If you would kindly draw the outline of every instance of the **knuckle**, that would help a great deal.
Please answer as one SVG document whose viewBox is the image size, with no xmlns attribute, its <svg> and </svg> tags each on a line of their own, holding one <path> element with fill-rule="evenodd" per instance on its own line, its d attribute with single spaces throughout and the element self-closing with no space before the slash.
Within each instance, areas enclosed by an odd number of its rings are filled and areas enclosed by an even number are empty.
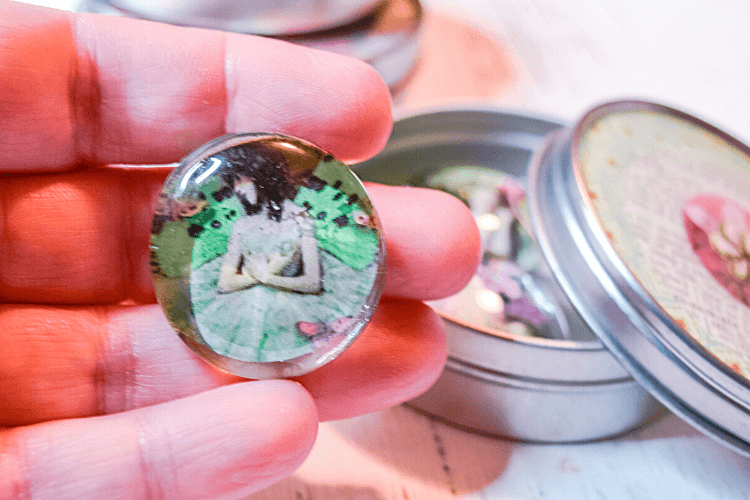
<svg viewBox="0 0 750 500">
<path fill-rule="evenodd" d="M 154 418 L 154 411 L 148 408 L 137 412 L 137 432 L 135 436 L 137 442 L 139 474 L 143 488 L 143 498 L 147 500 L 164 500 L 174 498 L 184 498 L 179 490 L 178 473 L 175 457 L 171 452 L 173 448 L 170 442 L 171 438 L 165 426 Z"/>
<path fill-rule="evenodd" d="M 28 473 L 29 468 L 25 466 L 20 444 L 12 431 L 0 431 L 0 498 L 11 500 L 31 500 L 33 497 L 31 490 L 31 483 Z"/>
<path fill-rule="evenodd" d="M 129 328 L 125 319 L 113 313 L 112 308 L 107 307 L 100 310 L 97 328 L 100 333 L 94 337 L 100 341 L 96 358 L 97 360 L 92 375 L 100 414 L 108 414 L 121 412 L 133 408 L 133 393 L 135 389 L 136 357 L 134 352 Z"/>
</svg>

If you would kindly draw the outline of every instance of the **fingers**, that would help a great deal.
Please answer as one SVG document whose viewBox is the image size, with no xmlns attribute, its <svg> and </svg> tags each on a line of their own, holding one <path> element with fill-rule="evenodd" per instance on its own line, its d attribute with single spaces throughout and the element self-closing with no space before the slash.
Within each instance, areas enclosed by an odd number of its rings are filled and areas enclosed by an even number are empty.
<svg viewBox="0 0 750 500">
<path fill-rule="evenodd" d="M 368 189 L 386 233 L 388 270 L 386 286 L 386 293 L 393 296 L 423 300 L 434 299 L 449 296 L 461 290 L 476 272 L 480 256 L 480 239 L 478 229 L 471 214 L 465 205 L 455 197 L 437 190 L 409 187 L 397 187 L 368 184 Z"/>
<path fill-rule="evenodd" d="M 167 322 L 158 306 L 77 307 L 9 306 L 0 307 L 0 324 L 5 325 L 3 351 L 0 367 L 0 427 L 22 425 L 56 419 L 115 413 L 165 402 L 237 382 L 239 378 L 219 372 L 193 354 L 181 341 Z M 316 399 L 322 419 L 338 419 L 395 405 L 419 394 L 431 384 L 440 372 L 445 359 L 445 342 L 441 324 L 432 310 L 419 302 L 385 300 L 380 304 L 367 328 L 345 353 L 325 367 L 300 379 Z"/>
<path fill-rule="evenodd" d="M 215 370 L 192 354 L 181 342 L 157 305 L 130 307 L 93 307 L 59 308 L 39 306 L 0 306 L 0 324 L 6 325 L 3 332 L 4 354 L 0 361 L 0 426 L 23 425 L 55 419 L 115 413 L 164 402 L 222 386 L 240 379 Z"/>
<path fill-rule="evenodd" d="M 150 275 L 148 244 L 153 208 L 167 169 L 96 168 L 88 171 L 42 176 L 7 177 L 0 192 L 0 245 L 3 257 L 0 261 L 0 301 L 65 304 L 111 304 L 126 300 L 145 303 L 154 301 Z M 431 299 L 448 295 L 459 290 L 474 274 L 479 256 L 478 231 L 469 211 L 455 198 L 434 190 L 369 185 L 369 190 L 381 220 L 386 240 L 388 260 L 386 294 L 397 298 Z"/>
<path fill-rule="evenodd" d="M 0 264 L 0 301 L 22 303 L 115 303 L 128 299 L 143 302 L 154 302 L 150 276 L 148 247 L 151 222 L 159 190 L 167 173 L 166 169 L 138 169 L 130 171 L 120 169 L 102 168 L 89 171 L 55 175 L 6 177 L 0 192 L 0 246 L 4 256 Z"/>
<path fill-rule="evenodd" d="M 59 499 L 98 498 L 132 500 L 147 498 L 179 499 L 218 498 L 241 498 L 266 487 L 292 473 L 301 463 L 312 447 L 317 429 L 317 418 L 314 404 L 308 393 L 299 385 L 289 381 L 267 381 L 238 384 L 156 406 L 105 417 L 54 422 L 0 432 L 0 498 L 54 498 Z"/>
<path fill-rule="evenodd" d="M 420 302 L 410 301 L 387 301 L 378 308 L 373 326 L 367 328 L 360 338 L 333 362 L 297 379 L 314 395 L 321 420 L 335 420 L 373 412 L 408 400 L 422 393 L 430 387 L 441 373 L 446 357 L 445 337 L 440 320 L 433 310 Z"/>
<path fill-rule="evenodd" d="M 373 155 L 387 140 L 391 122 L 389 92 L 377 73 L 363 62 L 326 52 L 315 51 L 270 39 L 169 26 L 137 20 L 87 14 L 75 14 L 3 1 L 0 6 L 0 110 L 1 143 L 0 166 L 1 171 L 61 171 L 80 163 L 172 163 L 205 142 L 226 132 L 245 131 L 281 132 L 308 140 L 348 162 Z"/>
</svg>

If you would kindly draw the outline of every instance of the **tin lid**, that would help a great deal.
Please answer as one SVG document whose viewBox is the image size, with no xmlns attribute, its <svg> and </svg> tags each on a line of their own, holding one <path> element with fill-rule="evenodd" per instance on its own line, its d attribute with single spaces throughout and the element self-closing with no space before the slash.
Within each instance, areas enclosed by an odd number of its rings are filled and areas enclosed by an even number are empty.
<svg viewBox="0 0 750 500">
<path fill-rule="evenodd" d="M 586 113 L 573 127 L 552 133 L 530 164 L 528 192 L 529 210 L 540 248 L 562 287 L 586 322 L 636 379 L 662 403 L 699 430 L 743 454 L 750 454 L 750 236 L 750 148 L 722 131 L 690 115 L 662 105 L 636 101 L 606 103 Z"/>
</svg>

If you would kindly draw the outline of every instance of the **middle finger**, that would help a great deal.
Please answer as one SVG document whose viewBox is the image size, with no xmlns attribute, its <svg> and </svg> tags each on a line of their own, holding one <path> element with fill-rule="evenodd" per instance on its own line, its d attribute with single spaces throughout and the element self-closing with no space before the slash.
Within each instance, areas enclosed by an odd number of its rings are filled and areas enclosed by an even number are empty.
<svg viewBox="0 0 750 500">
<path fill-rule="evenodd" d="M 0 367 L 0 427 L 22 425 L 50 420 L 115 413 L 169 401 L 242 380 L 215 369 L 194 355 L 173 331 L 158 306 L 104 306 L 82 307 L 0 305 L 0 324 L 4 325 L 4 344 Z M 369 412 L 399 403 L 422 392 L 438 376 L 445 358 L 445 341 L 440 321 L 430 308 L 417 301 L 384 300 L 357 341 L 337 359 L 317 371 L 298 378 L 315 398 L 321 419 L 338 419 Z"/>
<path fill-rule="evenodd" d="M 143 303 L 154 302 L 149 263 L 148 244 L 153 210 L 162 184 L 169 170 L 164 168 L 102 167 L 79 172 L 33 176 L 4 177 L 0 201 L 0 242 L 3 258 L 0 262 L 0 302 L 55 304 L 115 304 L 127 300 Z M 368 190 L 381 220 L 387 249 L 387 278 L 385 295 L 402 298 L 425 300 L 449 295 L 459 290 L 474 273 L 479 255 L 478 233 L 470 213 L 460 201 L 444 193 L 427 189 L 369 185 Z"/>
</svg>

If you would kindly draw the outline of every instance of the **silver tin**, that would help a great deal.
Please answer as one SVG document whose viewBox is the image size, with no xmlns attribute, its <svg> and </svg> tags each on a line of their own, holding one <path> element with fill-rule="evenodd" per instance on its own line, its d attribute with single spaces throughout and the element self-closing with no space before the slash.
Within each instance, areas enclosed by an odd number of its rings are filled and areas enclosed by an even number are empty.
<svg viewBox="0 0 750 500">
<path fill-rule="evenodd" d="M 219 30 L 270 35 L 298 33 L 321 30 L 343 25 L 354 21 L 373 11 L 382 0 L 216 0 L 208 2 L 200 0 L 82 0 L 79 5 L 79 10 L 96 13 L 113 14 L 141 18 L 178 25 L 197 26 Z"/>
<path fill-rule="evenodd" d="M 308 47 L 337 53 L 359 59 L 371 65 L 381 76 L 393 93 L 397 93 L 403 87 L 419 58 L 424 18 L 423 8 L 419 0 L 384 0 L 363 17 L 351 23 L 326 30 L 318 30 L 275 37 L 280 39 Z"/>
<path fill-rule="evenodd" d="M 746 455 L 750 455 L 750 384 L 747 377 L 750 308 L 746 294 L 750 281 L 745 275 L 727 277 L 714 236 L 732 240 L 731 234 L 747 234 L 750 214 L 750 148 L 720 130 L 696 118 L 666 106 L 637 101 L 608 102 L 586 113 L 574 126 L 551 134 L 531 164 L 529 178 L 529 207 L 539 243 L 560 284 L 587 323 L 631 374 L 668 408 L 707 435 Z M 743 243 L 737 259 L 726 257 L 728 263 L 747 260 L 747 246 Z"/>
<path fill-rule="evenodd" d="M 300 45 L 357 58 L 371 65 L 380 75 L 394 94 L 402 89 L 419 59 L 424 12 L 420 0 L 338 0 L 325 2 L 310 0 L 298 2 L 266 0 L 262 2 L 227 0 L 208 2 L 185 1 L 181 2 L 150 2 L 130 0 L 81 0 L 75 9 L 79 11 L 146 19 L 173 24 L 269 36 Z"/>
<path fill-rule="evenodd" d="M 448 336 L 449 358 L 443 373 L 431 389 L 409 403 L 413 407 L 462 427 L 491 434 L 532 441 L 549 442 L 574 442 L 598 439 L 622 433 L 639 425 L 655 415 L 662 408 L 621 366 L 571 308 L 567 306 L 566 315 L 571 326 L 569 340 L 530 338 L 468 324 L 443 314 Z M 396 122 L 388 144 L 376 158 L 352 167 L 363 180 L 392 184 L 417 184 L 428 174 L 448 166 L 473 165 L 493 168 L 520 177 L 525 176 L 529 160 L 544 142 L 544 137 L 563 126 L 557 121 L 488 109 L 434 111 L 407 117 Z M 567 300 L 560 294 L 561 304 Z"/>
</svg>

